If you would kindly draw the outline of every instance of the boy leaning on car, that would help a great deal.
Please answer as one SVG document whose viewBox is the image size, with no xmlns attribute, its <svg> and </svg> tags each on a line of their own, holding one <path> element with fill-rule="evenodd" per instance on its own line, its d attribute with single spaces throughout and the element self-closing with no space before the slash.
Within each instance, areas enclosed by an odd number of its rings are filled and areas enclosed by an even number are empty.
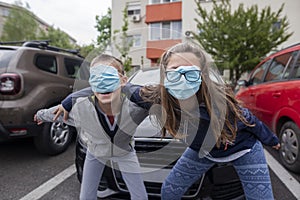
<svg viewBox="0 0 300 200">
<path fill-rule="evenodd" d="M 97 190 L 105 165 L 107 161 L 113 161 L 117 162 L 132 199 L 139 200 L 148 199 L 147 194 L 140 172 L 140 166 L 134 149 L 133 140 L 133 136 L 137 127 L 144 119 L 148 114 L 147 110 L 140 108 L 121 95 L 121 85 L 127 83 L 127 77 L 125 76 L 122 62 L 110 55 L 102 54 L 93 59 L 91 65 L 89 82 L 93 92 L 92 94 L 84 97 L 78 97 L 74 105 L 69 105 L 69 115 L 67 120 L 62 116 L 58 117 L 54 114 L 60 106 L 51 107 L 53 108 L 39 110 L 33 119 L 38 123 L 53 121 L 54 119 L 76 127 L 81 136 L 87 139 L 87 153 L 84 165 L 80 196 L 80 200 L 97 199 Z"/>
</svg>

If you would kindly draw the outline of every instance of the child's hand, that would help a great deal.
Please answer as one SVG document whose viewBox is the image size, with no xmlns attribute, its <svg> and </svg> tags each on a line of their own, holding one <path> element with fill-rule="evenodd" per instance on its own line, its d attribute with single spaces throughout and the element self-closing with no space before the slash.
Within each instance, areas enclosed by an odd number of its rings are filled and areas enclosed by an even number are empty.
<svg viewBox="0 0 300 200">
<path fill-rule="evenodd" d="M 125 86 L 128 80 L 127 76 L 120 74 L 119 74 L 121 78 L 121 88 Z"/>
<path fill-rule="evenodd" d="M 34 116 L 34 121 L 38 123 L 36 124 L 39 125 L 43 123 L 43 121 L 38 119 L 36 113 Z"/>
<path fill-rule="evenodd" d="M 281 149 L 280 148 L 280 143 L 279 143 L 276 145 L 271 147 L 277 150 Z"/>
<path fill-rule="evenodd" d="M 66 121 L 68 120 L 68 110 L 67 112 L 61 104 L 57 107 L 57 109 L 52 113 L 55 114 L 54 119 L 53 117 L 53 121 L 56 121 L 61 114 L 63 113 L 63 120 Z"/>
</svg>

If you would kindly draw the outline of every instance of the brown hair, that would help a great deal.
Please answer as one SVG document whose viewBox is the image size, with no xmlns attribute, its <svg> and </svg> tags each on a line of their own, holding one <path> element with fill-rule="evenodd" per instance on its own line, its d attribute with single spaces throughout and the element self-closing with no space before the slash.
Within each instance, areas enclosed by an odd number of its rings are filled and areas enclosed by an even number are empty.
<svg viewBox="0 0 300 200">
<path fill-rule="evenodd" d="M 240 120 L 248 126 L 252 126 L 245 119 L 238 103 L 231 88 L 223 82 L 223 81 L 213 68 L 214 66 L 206 54 L 204 50 L 197 45 L 192 43 L 179 43 L 168 50 L 161 56 L 160 69 L 160 80 L 161 84 L 157 86 L 145 86 L 141 91 L 141 95 L 144 100 L 149 101 L 155 104 L 161 104 L 162 108 L 159 113 L 155 113 L 155 115 L 162 128 L 162 135 L 165 136 L 167 132 L 176 138 L 181 138 L 182 134 L 178 132 L 181 115 L 181 108 L 178 100 L 168 93 L 163 85 L 165 76 L 165 71 L 171 56 L 175 54 L 178 55 L 181 53 L 192 53 L 199 59 L 200 67 L 202 72 L 201 77 L 202 81 L 201 86 L 196 95 L 199 105 L 204 103 L 210 118 L 210 132 L 212 132 L 215 138 L 217 146 L 219 147 L 220 143 L 231 142 L 235 140 L 237 129 L 237 121 Z"/>
<path fill-rule="evenodd" d="M 106 63 L 105 64 L 116 67 L 116 68 L 120 68 L 119 69 L 118 71 L 123 75 L 125 74 L 124 67 L 122 61 L 115 57 L 107 54 L 101 54 L 97 56 L 91 61 L 91 67 L 96 65 L 100 63 L 102 64 Z"/>
</svg>

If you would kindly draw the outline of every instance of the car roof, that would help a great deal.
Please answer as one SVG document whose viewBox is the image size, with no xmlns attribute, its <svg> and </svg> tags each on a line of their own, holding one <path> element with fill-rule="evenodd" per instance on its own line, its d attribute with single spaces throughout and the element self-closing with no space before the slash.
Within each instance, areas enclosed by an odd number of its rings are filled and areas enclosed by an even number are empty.
<svg viewBox="0 0 300 200">
<path fill-rule="evenodd" d="M 20 48 L 19 46 L 10 46 L 0 45 L 0 49 L 12 50 L 16 50 Z"/>
<path fill-rule="evenodd" d="M 160 75 L 159 68 L 157 67 L 145 67 L 147 68 L 142 68 L 137 71 L 130 77 L 128 81 L 134 84 L 140 85 L 153 84 L 158 84 L 160 79 Z"/>
<path fill-rule="evenodd" d="M 160 80 L 160 68 L 155 66 L 156 67 L 152 67 L 142 68 L 137 71 L 130 77 L 128 81 L 134 84 L 140 85 L 155 84 L 159 84 Z M 210 69 L 209 72 L 209 76 L 212 81 L 219 84 L 223 84 L 225 83 L 223 79 L 219 73 L 213 69 Z"/>
<path fill-rule="evenodd" d="M 300 43 L 296 43 L 296 44 L 289 46 L 283 49 L 279 50 L 276 52 L 266 57 L 266 58 L 261 61 L 261 63 L 266 61 L 267 60 L 271 59 L 278 56 L 286 53 L 291 52 L 298 50 L 300 50 Z"/>
<path fill-rule="evenodd" d="M 46 51 L 62 55 L 66 55 L 75 57 L 83 59 L 83 57 L 79 54 L 79 50 L 75 49 L 64 49 L 62 48 L 49 45 L 49 41 L 23 41 L 19 42 L 0 42 L 0 49 L 12 50 L 25 49 L 29 49 L 39 51 Z M 13 46 L 13 44 L 16 44 L 16 46 Z"/>
</svg>

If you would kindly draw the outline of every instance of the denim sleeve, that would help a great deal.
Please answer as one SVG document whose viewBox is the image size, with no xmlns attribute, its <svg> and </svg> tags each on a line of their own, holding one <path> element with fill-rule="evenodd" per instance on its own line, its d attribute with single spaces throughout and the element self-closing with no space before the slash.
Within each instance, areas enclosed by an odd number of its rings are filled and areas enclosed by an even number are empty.
<svg viewBox="0 0 300 200">
<path fill-rule="evenodd" d="M 61 103 L 65 110 L 67 110 L 69 113 L 71 110 L 73 105 L 76 101 L 76 99 L 80 97 L 84 97 L 89 96 L 93 94 L 93 90 L 92 92 L 91 87 L 87 87 L 89 88 L 85 88 L 73 93 L 72 93 L 65 98 Z"/>
<path fill-rule="evenodd" d="M 122 89 L 122 94 L 123 92 L 128 99 L 136 104 L 141 107 L 148 110 L 151 108 L 152 104 L 149 102 L 145 102 L 140 95 L 140 91 L 142 87 L 143 86 L 138 85 L 130 84 L 132 83 L 127 83 Z"/>
<path fill-rule="evenodd" d="M 270 146 L 274 146 L 278 144 L 279 142 L 279 140 L 275 133 L 274 133 L 260 120 L 247 109 L 243 108 L 244 115 L 247 120 L 250 124 L 255 124 L 255 126 L 253 127 L 247 127 L 246 129 L 256 136 L 263 144 Z"/>
</svg>

